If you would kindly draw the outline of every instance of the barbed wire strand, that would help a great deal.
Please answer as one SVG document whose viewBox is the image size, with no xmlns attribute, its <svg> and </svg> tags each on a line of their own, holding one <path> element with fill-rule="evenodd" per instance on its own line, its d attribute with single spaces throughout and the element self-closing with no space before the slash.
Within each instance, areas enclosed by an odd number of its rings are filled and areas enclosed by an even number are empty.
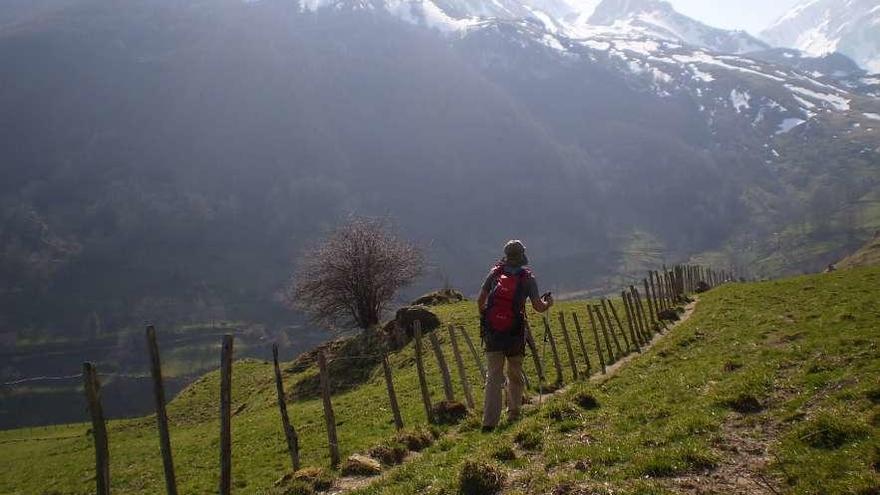
<svg viewBox="0 0 880 495">
<path fill-rule="evenodd" d="M 77 373 L 79 374 L 55 376 L 40 376 L 23 378 L 6 382 L 0 382 L 0 386 L 14 386 L 32 382 L 47 381 L 61 381 L 65 380 L 78 379 L 82 378 L 82 373 Z M 141 379 L 150 378 L 151 374 L 138 374 L 116 373 L 99 373 L 99 377 L 129 378 L 130 379 Z"/>
</svg>

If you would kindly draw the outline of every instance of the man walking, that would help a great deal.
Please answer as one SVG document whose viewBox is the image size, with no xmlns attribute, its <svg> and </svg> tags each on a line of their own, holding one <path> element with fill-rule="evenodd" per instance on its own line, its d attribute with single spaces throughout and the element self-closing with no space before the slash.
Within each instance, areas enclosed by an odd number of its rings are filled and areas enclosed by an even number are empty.
<svg viewBox="0 0 880 495">
<path fill-rule="evenodd" d="M 512 421 L 518 419 L 520 411 L 524 386 L 522 369 L 526 340 L 525 302 L 528 298 L 537 312 L 544 312 L 554 304 L 550 293 L 540 297 L 536 280 L 529 268 L 524 246 L 521 241 L 511 240 L 504 246 L 504 256 L 490 271 L 482 287 L 478 301 L 481 320 L 481 331 L 485 345 L 488 364 L 488 373 L 485 391 L 483 419 L 483 430 L 493 430 L 500 420 L 502 405 L 502 387 L 504 383 L 504 365 L 507 361 L 508 401 L 508 418 Z"/>
</svg>

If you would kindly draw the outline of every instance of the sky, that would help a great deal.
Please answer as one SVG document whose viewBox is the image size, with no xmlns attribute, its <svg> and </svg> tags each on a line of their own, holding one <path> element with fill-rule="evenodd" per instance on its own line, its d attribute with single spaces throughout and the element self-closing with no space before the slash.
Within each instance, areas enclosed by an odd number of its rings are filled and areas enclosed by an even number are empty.
<svg viewBox="0 0 880 495">
<path fill-rule="evenodd" d="M 712 26 L 728 29 L 744 29 L 752 34 L 757 34 L 776 20 L 801 0 L 668 0 L 678 11 Z"/>
</svg>

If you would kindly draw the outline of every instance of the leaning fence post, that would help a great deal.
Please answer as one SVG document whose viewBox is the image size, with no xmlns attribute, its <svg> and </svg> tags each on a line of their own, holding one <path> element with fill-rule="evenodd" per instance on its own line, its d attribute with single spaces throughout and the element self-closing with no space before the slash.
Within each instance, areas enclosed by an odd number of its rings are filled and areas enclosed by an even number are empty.
<svg viewBox="0 0 880 495">
<path fill-rule="evenodd" d="M 658 271 L 654 271 L 654 276 L 656 279 L 656 288 L 658 300 L 663 310 L 669 309 L 669 307 L 666 295 L 666 291 L 664 286 L 663 281 Z"/>
<path fill-rule="evenodd" d="M 546 382 L 546 378 L 544 373 L 543 364 L 532 334 L 530 326 L 527 321 L 524 321 L 524 327 L 526 341 L 533 359 L 540 385 Z"/>
<path fill-rule="evenodd" d="M 430 342 L 441 372 L 445 397 L 448 402 L 452 402 L 455 400 L 452 385 L 451 377 L 447 363 L 435 331 L 433 331 L 428 334 Z"/>
<path fill-rule="evenodd" d="M 560 384 L 564 382 L 563 373 L 561 363 L 556 345 L 556 342 L 551 330 L 548 319 L 546 315 L 542 315 L 543 324 L 545 329 L 545 337 L 550 344 L 551 348 L 551 352 L 554 360 L 554 366 L 556 373 L 556 384 Z"/>
<path fill-rule="evenodd" d="M 221 471 L 219 491 L 220 495 L 231 495 L 231 489 L 231 391 L 232 369 L 233 335 L 224 335 L 222 342 L 221 355 L 220 386 L 220 465 Z"/>
<path fill-rule="evenodd" d="M 609 338 L 608 331 L 600 309 L 597 304 L 593 309 L 600 326 L 607 348 L 609 356 L 609 364 L 616 362 L 619 356 L 614 353 L 611 342 Z"/>
<path fill-rule="evenodd" d="M 578 316 L 576 311 L 572 311 L 572 315 L 578 340 L 579 346 L 581 350 L 584 357 L 587 370 L 586 371 L 586 375 L 588 378 L 591 374 L 591 364 L 586 345 L 583 336 L 582 328 L 579 322 Z"/>
<path fill-rule="evenodd" d="M 92 363 L 86 362 L 83 366 L 84 389 L 87 403 L 92 423 L 92 435 L 94 439 L 95 451 L 96 494 L 101 495 L 110 495 L 109 454 L 108 439 L 101 400 L 100 385 L 95 367 Z"/>
<path fill-rule="evenodd" d="M 391 409 L 396 428 L 399 431 L 404 428 L 404 424 L 401 415 L 394 387 L 391 368 L 388 362 L 387 354 L 383 352 L 382 359 L 383 370 Z"/>
<path fill-rule="evenodd" d="M 602 347 L 600 341 L 597 327 L 594 316 L 592 310 L 592 306 L 587 302 L 587 308 L 591 326 L 596 346 L 597 353 L 601 367 L 602 373 L 605 374 L 606 372 L 606 364 L 603 355 Z"/>
<path fill-rule="evenodd" d="M 641 352 L 641 345 L 643 343 L 635 331 L 635 327 L 633 325 L 633 319 L 630 308 L 629 304 L 628 295 L 626 291 L 621 291 L 621 297 L 622 301 L 629 331 L 630 331 L 630 335 L 636 347 L 637 352 Z"/>
<path fill-rule="evenodd" d="M 320 386 L 322 395 L 325 420 L 328 438 L 331 466 L 335 468 L 339 465 L 340 460 L 336 426 L 335 414 L 333 410 L 330 391 L 329 376 L 326 359 L 323 350 L 319 350 L 317 357 L 319 367 L 320 379 Z"/>
<path fill-rule="evenodd" d="M 666 290 L 670 308 L 674 308 L 677 303 L 678 298 L 674 291 L 671 274 L 666 272 L 664 275 L 664 283 Z"/>
<path fill-rule="evenodd" d="M 177 495 L 176 481 L 171 447 L 169 430 L 159 352 L 154 325 L 149 325 L 146 329 L 146 337 L 153 383 L 154 398 L 156 405 L 156 413 L 162 459 L 166 485 L 166 491 L 168 495 Z"/>
<path fill-rule="evenodd" d="M 452 349 L 463 391 L 468 408 L 474 409 L 475 405 L 470 383 L 468 379 L 466 369 L 459 348 L 455 330 L 453 325 L 448 325 L 448 332 Z"/>
<path fill-rule="evenodd" d="M 615 344 L 622 355 L 630 352 L 630 345 L 628 339 L 625 332 L 623 328 L 620 324 L 619 320 L 617 321 L 620 332 L 623 336 L 626 348 L 626 353 L 620 351 L 619 341 L 615 334 L 614 329 L 614 325 L 611 319 L 607 306 L 611 304 L 604 298 L 601 301 L 601 305 L 605 319 L 608 323 L 609 328 L 611 332 L 614 337 Z"/>
<path fill-rule="evenodd" d="M 608 305 L 619 329 L 625 340 L 629 349 L 630 345 L 629 340 L 627 337 L 626 329 L 623 326 L 621 320 L 617 311 L 614 305 L 611 300 L 608 300 Z M 638 351 L 638 343 L 633 341 L 633 345 Z"/>
<path fill-rule="evenodd" d="M 640 295 L 637 289 L 633 286 L 631 286 L 631 290 L 637 314 L 646 337 L 649 341 L 653 339 L 654 333 L 650 327 L 642 304 Z"/>
<path fill-rule="evenodd" d="M 298 436 L 290 421 L 286 403 L 285 394 L 280 366 L 278 356 L 278 348 L 277 344 L 273 344 L 272 348 L 275 380 L 278 404 L 284 433 L 292 465 L 293 470 L 296 471 L 300 469 L 299 445 Z"/>
<path fill-rule="evenodd" d="M 475 346 L 471 338 L 464 327 L 460 325 L 459 329 L 463 336 L 467 345 L 477 364 L 480 370 L 481 376 L 483 381 L 486 381 L 487 373 L 482 359 L 477 351 Z"/>
<path fill-rule="evenodd" d="M 422 333 L 420 321 L 416 320 L 413 323 L 414 344 L 414 349 L 421 395 L 426 414 L 427 421 L 434 424 L 433 410 L 425 372 L 422 354 Z"/>
<path fill-rule="evenodd" d="M 643 284 L 645 292 L 645 298 L 649 307 L 649 315 L 652 327 L 658 328 L 657 321 L 655 308 L 650 296 L 649 286 L 647 280 L 643 278 Z"/>
<path fill-rule="evenodd" d="M 577 366 L 570 337 L 567 328 L 565 320 L 564 312 L 560 312 L 558 316 L 563 337 L 573 374 L 573 381 L 577 381 L 580 377 Z"/>
</svg>

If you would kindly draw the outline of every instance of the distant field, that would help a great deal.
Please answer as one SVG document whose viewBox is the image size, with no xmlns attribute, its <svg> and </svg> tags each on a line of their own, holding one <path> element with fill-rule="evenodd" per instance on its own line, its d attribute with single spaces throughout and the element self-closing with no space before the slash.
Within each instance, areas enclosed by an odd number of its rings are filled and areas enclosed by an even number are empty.
<svg viewBox="0 0 880 495">
<path fill-rule="evenodd" d="M 113 376 L 105 376 L 104 383 L 106 389 L 105 410 L 108 416 L 116 418 L 138 416 L 152 410 L 152 387 L 149 377 L 143 328 L 120 330 L 114 335 L 104 335 L 85 340 L 61 339 L 27 341 L 21 340 L 0 350 L 0 382 L 11 382 L 30 377 L 72 377 L 63 379 L 29 381 L 11 386 L 0 385 L 0 429 L 84 421 L 88 418 L 83 400 L 81 381 L 77 376 L 84 361 L 94 361 L 100 371 Z M 163 372 L 167 379 L 169 394 L 175 394 L 202 374 L 218 366 L 220 341 L 224 333 L 233 333 L 237 336 L 239 356 L 265 359 L 271 356 L 270 345 L 274 335 L 263 327 L 240 322 L 219 321 L 212 324 L 193 324 L 171 329 L 160 329 L 160 343 L 163 347 Z M 291 354 L 300 353 L 327 338 L 327 334 L 314 330 L 304 330 L 297 340 L 281 339 L 279 344 L 284 352 Z"/>
<path fill-rule="evenodd" d="M 764 283 L 725 286 L 703 295 L 692 318 L 606 381 L 578 385 L 550 401 L 516 425 L 505 425 L 495 434 L 480 434 L 473 419 L 452 430 L 421 456 L 360 493 L 380 494 L 457 493 L 459 468 L 465 459 L 491 460 L 508 446 L 517 459 L 496 462 L 507 477 L 507 492 L 517 494 L 580 493 L 645 494 L 691 492 L 700 487 L 723 493 L 773 493 L 763 483 L 782 493 L 876 493 L 880 488 L 880 348 L 880 267 Z M 87 424 L 0 432 L 0 494 L 81 494 L 92 489 L 93 452 Z M 274 493 L 269 487 L 290 468 L 276 407 L 270 363 L 245 359 L 235 363 L 233 382 L 233 470 L 235 493 Z M 181 493 L 215 493 L 218 476 L 218 376 L 211 372 L 183 391 L 170 406 L 172 438 Z M 115 493 L 154 494 L 163 492 L 160 458 L 153 417 L 110 423 L 111 471 Z M 365 450 L 390 438 L 394 432 L 380 369 L 366 384 L 334 397 L 342 455 Z M 300 433 L 305 465 L 326 466 L 329 459 L 319 401 L 293 401 L 289 411 Z M 407 426 L 425 423 L 410 346 L 390 357 Z M 473 302 L 438 308 L 443 323 L 462 323 L 474 338 L 478 337 Z M 434 400 L 443 397 L 435 362 L 426 359 Z M 284 375 L 287 388 L 315 373 L 312 369 Z M 570 301 L 553 310 L 578 311 L 584 321 L 583 301 Z M 585 410 L 578 403 L 586 393 L 596 398 L 599 408 Z M 482 389 L 474 362 L 467 359 L 472 387 Z M 440 333 L 448 353 L 448 337 Z M 526 372 L 534 377 L 529 359 Z M 730 484 L 741 478 L 743 486 Z"/>
</svg>

